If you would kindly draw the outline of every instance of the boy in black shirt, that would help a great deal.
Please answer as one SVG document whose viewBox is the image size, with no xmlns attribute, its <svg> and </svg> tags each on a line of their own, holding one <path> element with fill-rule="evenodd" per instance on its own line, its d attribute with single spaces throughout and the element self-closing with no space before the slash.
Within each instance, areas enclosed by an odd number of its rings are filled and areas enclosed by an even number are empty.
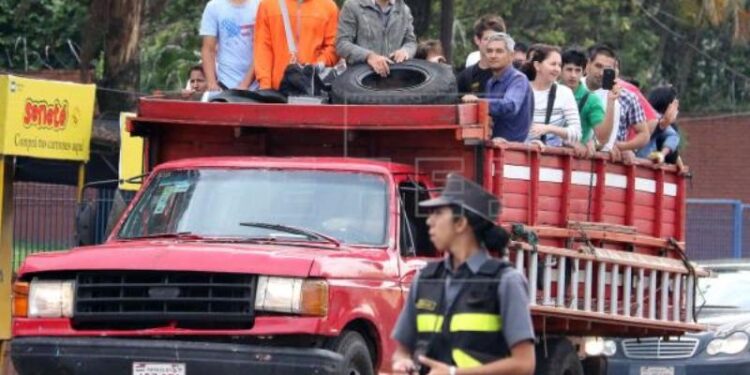
<svg viewBox="0 0 750 375">
<path fill-rule="evenodd" d="M 480 58 L 478 63 L 468 67 L 458 74 L 457 79 L 459 92 L 464 95 L 463 101 L 476 100 L 477 97 L 483 97 L 486 91 L 486 83 L 492 77 L 492 73 L 487 64 L 487 60 L 485 52 L 486 41 L 489 36 L 495 33 L 506 31 L 504 20 L 499 16 L 495 15 L 488 15 L 482 17 L 474 23 L 474 41 L 479 50 Z"/>
</svg>

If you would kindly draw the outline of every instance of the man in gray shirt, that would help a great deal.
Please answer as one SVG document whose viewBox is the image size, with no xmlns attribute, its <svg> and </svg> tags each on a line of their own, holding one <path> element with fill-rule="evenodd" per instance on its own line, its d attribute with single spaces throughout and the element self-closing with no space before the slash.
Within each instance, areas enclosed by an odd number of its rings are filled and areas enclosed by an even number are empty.
<svg viewBox="0 0 750 375">
<path fill-rule="evenodd" d="M 413 18 L 409 8 L 403 0 L 346 0 L 340 12 L 336 41 L 337 54 L 346 59 L 347 63 L 351 65 L 367 62 L 374 71 L 382 76 L 387 76 L 390 71 L 389 64 L 402 62 L 411 58 L 416 54 L 417 42 L 413 27 Z"/>
</svg>

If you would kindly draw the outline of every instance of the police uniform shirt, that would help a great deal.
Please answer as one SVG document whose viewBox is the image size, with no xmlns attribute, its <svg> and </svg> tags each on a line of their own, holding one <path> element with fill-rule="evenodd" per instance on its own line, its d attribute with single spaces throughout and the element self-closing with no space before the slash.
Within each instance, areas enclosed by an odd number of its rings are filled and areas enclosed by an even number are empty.
<svg viewBox="0 0 750 375">
<path fill-rule="evenodd" d="M 503 333 L 509 349 L 521 342 L 535 339 L 533 327 L 530 315 L 527 281 L 523 275 L 512 267 L 503 273 L 498 284 L 498 294 L 501 306 L 499 312 L 503 320 Z M 399 316 L 391 337 L 414 353 L 417 339 L 416 314 L 416 297 L 419 274 L 413 280 L 406 303 Z M 445 283 L 445 308 L 448 309 L 456 298 L 464 283 L 462 275 L 466 275 L 465 272 L 476 274 L 484 263 L 490 258 L 488 253 L 483 250 L 471 256 L 454 272 L 450 256 L 445 258 L 445 267 L 448 273 Z M 446 314 L 447 310 L 441 313 Z"/>
</svg>

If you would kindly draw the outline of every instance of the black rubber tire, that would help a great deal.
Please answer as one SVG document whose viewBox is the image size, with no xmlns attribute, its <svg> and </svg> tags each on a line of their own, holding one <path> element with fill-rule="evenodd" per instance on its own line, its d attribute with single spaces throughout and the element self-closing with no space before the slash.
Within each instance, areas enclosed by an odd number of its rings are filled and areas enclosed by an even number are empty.
<svg viewBox="0 0 750 375">
<path fill-rule="evenodd" d="M 210 102 L 239 103 L 287 103 L 287 97 L 275 90 L 260 90 L 254 91 L 233 89 L 223 91 L 211 99 Z"/>
<path fill-rule="evenodd" d="M 450 66 L 444 64 L 434 63 L 423 60 L 413 59 L 403 63 L 390 65 L 390 76 L 383 78 L 379 76 L 366 64 L 360 64 L 349 67 L 346 71 L 333 82 L 330 96 L 334 104 L 451 104 L 456 103 L 458 98 L 456 78 Z"/>
<path fill-rule="evenodd" d="M 584 374 L 582 365 L 575 348 L 567 339 L 562 338 L 560 339 L 547 339 L 547 351 L 548 355 L 546 358 L 543 341 L 536 345 L 536 364 L 535 375 L 582 375 Z"/>
<path fill-rule="evenodd" d="M 329 343 L 328 348 L 340 354 L 344 357 L 344 362 L 342 375 L 374 375 L 375 371 L 373 367 L 373 363 L 367 343 L 360 333 L 353 331 L 345 331 L 340 336 Z"/>
</svg>

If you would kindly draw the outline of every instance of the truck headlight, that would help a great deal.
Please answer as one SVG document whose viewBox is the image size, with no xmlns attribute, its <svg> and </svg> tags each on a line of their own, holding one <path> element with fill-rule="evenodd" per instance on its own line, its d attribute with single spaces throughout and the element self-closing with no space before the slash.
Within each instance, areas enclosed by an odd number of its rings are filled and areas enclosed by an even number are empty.
<svg viewBox="0 0 750 375">
<path fill-rule="evenodd" d="M 255 302 L 255 309 L 260 311 L 286 313 L 305 315 L 322 316 L 327 315 L 328 301 L 328 284 L 322 280 L 278 277 L 260 276 L 258 279 Z"/>
<path fill-rule="evenodd" d="M 585 353 L 589 356 L 598 356 L 602 355 L 607 356 L 612 356 L 616 354 L 617 348 L 616 343 L 612 340 L 606 340 L 600 337 L 587 337 L 584 341 L 584 349 Z"/>
<path fill-rule="evenodd" d="M 726 337 L 713 339 L 708 345 L 706 351 L 710 356 L 716 355 L 721 353 L 731 355 L 737 354 L 745 350 L 750 340 L 747 333 L 743 332 L 736 332 Z"/>
<path fill-rule="evenodd" d="M 75 281 L 49 280 L 43 280 L 33 279 L 29 286 L 28 309 L 28 317 L 33 318 L 49 318 L 72 317 L 73 313 L 75 286 Z"/>
</svg>

